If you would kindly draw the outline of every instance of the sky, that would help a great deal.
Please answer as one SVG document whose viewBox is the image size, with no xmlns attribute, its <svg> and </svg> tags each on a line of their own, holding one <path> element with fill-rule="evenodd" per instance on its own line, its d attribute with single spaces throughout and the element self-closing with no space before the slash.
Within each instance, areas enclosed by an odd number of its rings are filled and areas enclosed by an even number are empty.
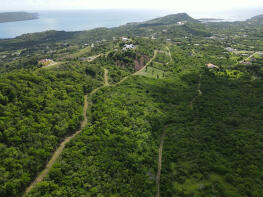
<svg viewBox="0 0 263 197">
<path fill-rule="evenodd" d="M 256 8 L 263 7 L 263 0 L 0 0 L 0 11 L 17 11 L 40 10 L 60 10 L 83 9 L 150 9 L 167 10 L 181 12 L 208 12 L 228 10 L 235 9 Z"/>
</svg>

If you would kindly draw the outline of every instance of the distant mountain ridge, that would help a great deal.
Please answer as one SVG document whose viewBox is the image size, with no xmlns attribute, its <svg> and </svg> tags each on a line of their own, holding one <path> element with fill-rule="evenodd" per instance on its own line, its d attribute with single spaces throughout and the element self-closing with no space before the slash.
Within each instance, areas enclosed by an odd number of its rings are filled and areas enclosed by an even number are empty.
<svg viewBox="0 0 263 197">
<path fill-rule="evenodd" d="M 255 16 L 251 18 L 252 20 L 259 19 L 263 19 L 263 14 L 260 15 L 256 16 Z"/>
<path fill-rule="evenodd" d="M 145 26 L 145 27 L 149 26 L 153 26 L 166 25 L 176 24 L 180 22 L 192 22 L 199 23 L 199 21 L 191 17 L 188 14 L 184 13 L 180 13 L 176 14 L 168 15 L 166 16 L 150 20 L 139 24 L 138 26 L 141 27 Z"/>
<path fill-rule="evenodd" d="M 38 13 L 34 13 L 20 12 L 3 12 L 5 13 L 0 13 L 0 23 L 11 22 L 19 21 L 30 20 L 37 19 L 38 17 Z"/>
<path fill-rule="evenodd" d="M 250 24 L 258 25 L 262 25 L 263 23 L 263 14 L 259 15 L 258 15 L 251 18 L 246 21 L 247 22 Z"/>
</svg>

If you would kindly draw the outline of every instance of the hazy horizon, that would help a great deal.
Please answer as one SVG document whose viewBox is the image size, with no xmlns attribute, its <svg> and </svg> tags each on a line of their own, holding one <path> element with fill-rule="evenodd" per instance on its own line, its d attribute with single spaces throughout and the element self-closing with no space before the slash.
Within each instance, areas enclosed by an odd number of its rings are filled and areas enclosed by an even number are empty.
<svg viewBox="0 0 263 197">
<path fill-rule="evenodd" d="M 245 20 L 254 16 L 258 15 L 263 14 L 263 6 L 261 7 L 248 8 L 236 9 L 221 10 L 215 11 L 195 11 L 171 10 L 159 9 L 133 8 L 127 9 L 129 8 L 109 9 L 105 8 L 105 9 L 60 9 L 57 10 L 53 9 L 33 10 L 29 9 L 5 10 L 1 10 L 0 8 L 0 13 L 3 12 L 57 12 L 61 12 L 72 11 L 70 12 L 79 11 L 93 11 L 97 10 L 104 11 L 115 11 L 113 10 L 120 11 L 140 11 L 144 10 L 148 12 L 159 12 L 161 16 L 170 15 L 168 14 L 186 13 L 192 17 L 195 18 L 217 18 L 237 20 Z"/>
<path fill-rule="evenodd" d="M 233 9 L 253 9 L 263 7 L 263 0 L 222 0 L 218 1 L 204 0 L 195 1 L 197 0 L 165 0 L 159 1 L 143 0 L 145 1 L 137 0 L 121 0 L 123 1 L 115 0 L 97 0 L 95 1 L 87 0 L 30 0 L 0 0 L 1 7 L 0 10 L 2 11 L 31 10 L 29 11 L 54 10 L 80 10 L 99 9 L 144 9 L 155 10 L 153 9 L 181 12 L 209 12 L 228 11 Z"/>
</svg>

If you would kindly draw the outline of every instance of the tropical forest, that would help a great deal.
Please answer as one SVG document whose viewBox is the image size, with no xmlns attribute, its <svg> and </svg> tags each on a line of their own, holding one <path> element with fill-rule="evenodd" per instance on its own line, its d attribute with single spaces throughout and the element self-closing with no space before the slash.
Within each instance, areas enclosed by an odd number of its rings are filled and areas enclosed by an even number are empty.
<svg viewBox="0 0 263 197">
<path fill-rule="evenodd" d="M 184 12 L 154 19 L 145 22 L 131 23 L 122 26 L 109 28 L 96 28 L 91 30 L 70 32 L 62 31 L 47 31 L 39 33 L 26 34 L 10 39 L 0 39 L 0 197 L 137 197 L 169 197 L 263 197 L 263 36 L 263 15 L 243 21 L 235 22 L 211 22 L 196 20 Z"/>
</svg>

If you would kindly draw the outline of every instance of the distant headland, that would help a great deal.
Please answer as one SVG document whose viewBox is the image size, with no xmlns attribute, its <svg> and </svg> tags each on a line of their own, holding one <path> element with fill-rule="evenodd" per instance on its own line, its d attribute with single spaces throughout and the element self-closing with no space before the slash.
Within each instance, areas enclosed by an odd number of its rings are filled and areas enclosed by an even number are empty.
<svg viewBox="0 0 263 197">
<path fill-rule="evenodd" d="M 4 13 L 0 13 L 0 23 L 10 22 L 21 21 L 29 20 L 38 19 L 38 13 L 34 13 L 20 12 L 2 12 Z"/>
</svg>

